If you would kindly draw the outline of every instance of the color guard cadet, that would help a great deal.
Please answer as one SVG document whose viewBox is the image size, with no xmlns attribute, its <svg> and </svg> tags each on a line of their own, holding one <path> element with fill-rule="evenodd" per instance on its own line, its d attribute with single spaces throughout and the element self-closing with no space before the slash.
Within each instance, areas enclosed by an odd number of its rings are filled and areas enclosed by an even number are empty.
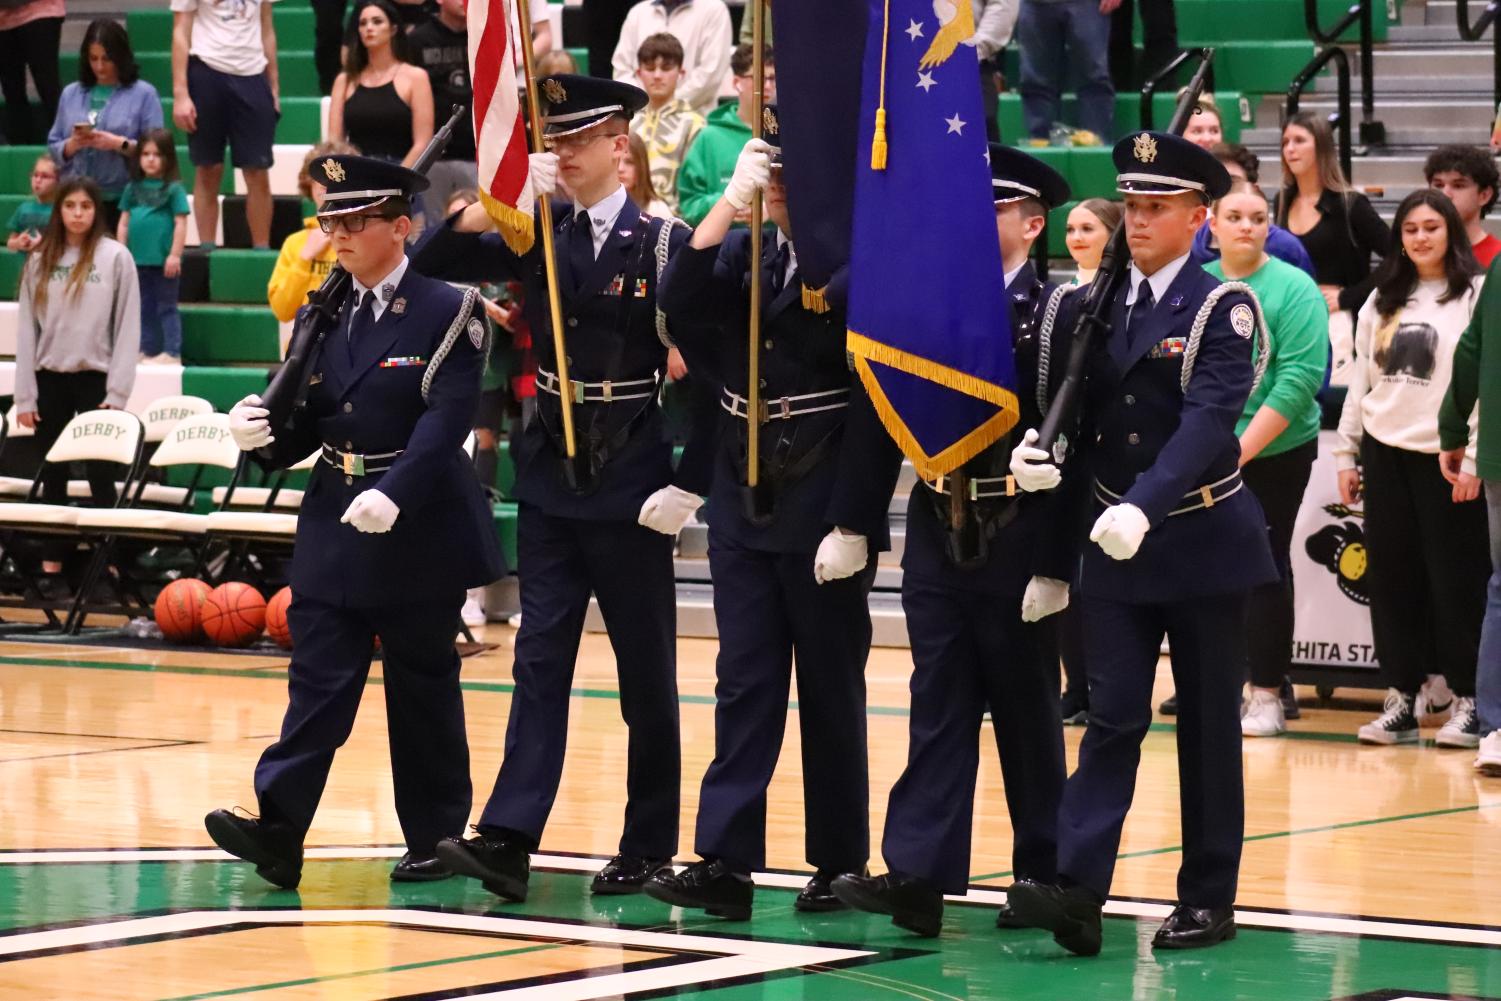
<svg viewBox="0 0 1501 1001">
<path fill-rule="evenodd" d="M 514 686 L 503 763 L 473 838 L 440 844 L 440 858 L 510 901 L 526 899 L 530 853 L 536 849 L 556 795 L 563 769 L 574 668 L 591 594 L 597 599 L 616 658 L 623 716 L 629 729 L 625 824 L 617 855 L 593 881 L 594 893 L 637 893 L 647 878 L 669 863 L 677 848 L 680 762 L 675 657 L 676 589 L 672 561 L 675 535 L 701 503 L 701 485 L 674 482 L 671 448 L 665 437 L 659 399 L 670 341 L 656 295 L 662 267 L 688 237 L 686 228 L 648 217 L 619 184 L 615 165 L 627 151 L 629 118 L 646 103 L 646 93 L 625 83 L 562 74 L 540 80 L 548 152 L 532 154 L 529 170 L 539 198 L 563 183 L 576 201 L 555 205 L 557 262 L 570 384 L 560 385 L 549 313 L 543 243 L 518 257 L 493 233 L 479 204 L 446 221 L 415 255 L 418 267 L 451 279 L 508 277 L 522 281 L 538 362 L 538 412 L 516 449 L 521 624 L 515 639 Z M 560 393 L 571 395 L 576 430 L 577 460 L 566 459 Z"/>
<path fill-rule="evenodd" d="M 393 880 L 433 880 L 453 875 L 434 855 L 438 839 L 462 833 L 472 803 L 456 634 L 466 589 L 490 583 L 505 572 L 492 517 L 463 448 L 477 409 L 486 348 L 484 315 L 476 296 L 419 274 L 405 257 L 412 195 L 428 187 L 426 177 L 394 163 L 335 154 L 314 165 L 311 173 L 328 191 L 318 217 L 353 285 L 336 326 L 326 332 L 308 369 L 306 410 L 290 429 L 271 429 L 259 396 L 249 396 L 230 411 L 230 427 L 237 444 L 284 468 L 321 449 L 299 512 L 288 618 L 295 645 L 289 672 L 289 704 L 280 737 L 262 756 L 254 774 L 260 820 L 217 809 L 205 819 L 212 840 L 231 854 L 256 864 L 258 875 L 281 887 L 295 888 L 301 876 L 302 847 L 336 751 L 350 734 L 366 683 L 376 638 L 380 637 L 396 806 L 408 850 L 391 874 Z"/>
<path fill-rule="evenodd" d="M 828 509 L 835 482 L 844 472 L 859 476 L 885 432 L 862 439 L 846 432 L 845 420 L 855 380 L 845 359 L 847 271 L 816 292 L 801 285 L 782 178 L 776 108 L 765 108 L 765 141 L 752 139 L 743 149 L 728 188 L 664 275 L 661 297 L 691 370 L 715 373 L 722 385 L 720 433 L 709 510 L 709 551 L 720 650 L 716 667 L 715 756 L 703 779 L 694 846 L 703 859 L 678 873 L 661 872 L 646 885 L 647 894 L 669 903 L 740 921 L 752 914 L 751 872 L 765 865 L 767 791 L 782 747 L 790 679 L 795 673 L 802 749 L 807 862 L 817 871 L 794 901 L 800 911 L 841 909 L 829 886 L 838 874 L 864 872 L 869 850 L 864 673 L 872 632 L 867 599 L 877 569 L 870 553 L 888 547 L 887 494 L 866 493 L 864 507 L 839 520 Z M 747 487 L 750 272 L 759 266 L 764 294 L 759 348 L 763 422 L 759 426 L 759 484 Z M 764 190 L 768 226 L 759 263 L 750 258 L 750 232 L 730 225 Z"/>
<path fill-rule="evenodd" d="M 1167 637 L 1180 705 L 1177 730 L 1184 853 L 1178 879 L 1178 904 L 1156 934 L 1154 948 L 1175 949 L 1208 946 L 1235 936 L 1233 910 L 1243 833 L 1243 793 L 1239 710 L 1246 655 L 1245 614 L 1248 591 L 1276 577 L 1261 509 L 1240 478 L 1235 424 L 1267 354 L 1259 310 L 1246 286 L 1223 285 L 1188 260 L 1208 203 L 1229 189 L 1230 176 L 1211 154 L 1174 135 L 1141 131 L 1117 143 L 1114 153 L 1132 261 L 1126 285 L 1113 303 L 1107 344 L 1091 358 L 1082 458 L 1092 475 L 1097 517 L 1084 550 L 1078 593 L 1090 694 L 1090 721 L 1059 811 L 1058 881 L 1023 879 L 1008 896 L 1017 919 L 1052 931 L 1057 942 L 1078 955 L 1094 955 L 1101 948 L 1101 907 L 1109 891 L 1125 817 L 1131 805 L 1142 742 L 1152 721 L 1151 694 L 1163 638 Z M 1050 456 L 1023 444 L 1013 466 L 1048 469 Z M 1071 330 L 1069 302 L 1065 302 L 1058 324 Z"/>
<path fill-rule="evenodd" d="M 891 791 L 882 851 L 890 871 L 881 877 L 843 876 L 833 883 L 837 896 L 858 909 L 892 915 L 894 924 L 928 937 L 939 934 L 945 893 L 963 894 L 967 887 L 981 717 L 990 710 L 1014 835 L 1012 868 L 1017 876 L 1049 883 L 1056 878 L 1056 816 L 1066 774 L 1056 669 L 1045 660 L 1053 647 L 1040 620 L 1065 608 L 1083 534 L 1069 529 L 1083 515 L 1065 510 L 1071 496 L 1062 492 L 1026 494 L 1007 471 L 1012 441 L 1009 435 L 963 466 L 961 474 L 915 485 L 908 504 L 902 592 L 914 665 L 907 767 Z M 1023 427 L 1036 427 L 1049 392 L 1039 359 L 1051 355 L 1051 345 L 1040 346 L 1038 324 L 1054 287 L 1040 282 L 1027 258 L 1050 210 L 1070 198 L 1069 185 L 1053 168 L 1011 147 L 990 145 L 996 217 L 1007 290 L 1012 299 L 1011 323 Z M 901 458 L 888 437 L 884 464 L 894 472 Z M 1003 909 L 997 924 L 1010 927 L 1010 915 Z M 877 418 L 865 407 L 866 422 Z"/>
</svg>

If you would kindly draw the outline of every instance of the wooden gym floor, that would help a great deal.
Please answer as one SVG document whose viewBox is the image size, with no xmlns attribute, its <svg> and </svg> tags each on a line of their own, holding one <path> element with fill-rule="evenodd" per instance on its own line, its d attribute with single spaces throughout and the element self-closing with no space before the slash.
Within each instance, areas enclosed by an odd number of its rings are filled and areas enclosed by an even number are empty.
<svg viewBox="0 0 1501 1001">
<path fill-rule="evenodd" d="M 1245 742 L 1248 813 L 1238 940 L 1208 952 L 1154 956 L 1149 938 L 1171 897 L 1180 856 L 1173 725 L 1162 717 L 1147 739 L 1134 811 L 1128 821 L 1100 958 L 1069 958 L 1043 932 L 996 932 L 992 912 L 1008 882 L 1010 841 L 1001 780 L 987 733 L 976 809 L 971 894 L 948 909 L 941 939 L 915 939 L 875 915 L 794 913 L 791 894 L 804 880 L 797 726 L 790 724 L 768 816 L 770 873 L 759 876 L 754 920 L 733 924 L 679 912 L 645 898 L 590 899 L 587 874 L 614 851 L 621 818 L 625 748 L 611 654 L 604 636 L 587 635 L 576 676 L 567 769 L 527 905 L 502 907 L 472 881 L 394 886 L 385 878 L 398 846 L 377 665 L 354 736 L 338 757 L 309 844 L 312 850 L 299 892 L 276 891 L 208 846 L 200 818 L 215 806 L 254 805 L 250 776 L 258 754 L 277 731 L 284 705 L 286 657 L 9 641 L 0 646 L 0 999 L 353 999 L 479 997 L 570 999 L 670 996 L 740 999 L 1306 999 L 1501 998 L 1501 784 L 1471 771 L 1472 753 L 1421 747 L 1363 748 L 1353 733 L 1377 708 L 1307 709 L 1286 738 Z M 868 672 L 874 871 L 887 793 L 906 759 L 907 651 L 875 650 Z M 491 624 L 483 636 L 500 648 L 465 661 L 464 675 L 476 797 L 488 793 L 501 753 L 510 692 L 510 628 Z M 712 755 L 713 640 L 679 642 L 684 757 L 682 860 L 689 860 L 698 782 Z M 1082 729 L 1067 729 L 1071 761 Z"/>
</svg>

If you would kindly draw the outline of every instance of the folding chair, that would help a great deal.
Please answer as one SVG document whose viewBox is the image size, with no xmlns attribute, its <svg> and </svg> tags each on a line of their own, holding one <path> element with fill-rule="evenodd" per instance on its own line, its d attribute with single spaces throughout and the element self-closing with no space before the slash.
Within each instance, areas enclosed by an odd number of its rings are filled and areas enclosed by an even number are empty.
<svg viewBox="0 0 1501 1001">
<path fill-rule="evenodd" d="M 268 567 L 272 558 L 289 555 L 295 541 L 297 518 L 295 511 L 275 510 L 283 493 L 294 494 L 300 506 L 301 491 L 288 491 L 284 486 L 287 476 L 292 472 L 311 470 L 321 456 L 321 447 L 305 459 L 272 477 L 269 486 L 242 488 L 237 483 L 248 473 L 249 459 L 243 459 L 235 477 L 221 496 L 220 507 L 206 516 L 209 539 L 226 547 L 226 562 L 217 575 L 220 580 L 244 576 L 252 577 L 264 590 L 269 578 Z M 264 498 L 261 510 L 236 510 L 242 490 L 256 499 Z M 200 577 L 205 564 L 200 560 Z"/>
</svg>

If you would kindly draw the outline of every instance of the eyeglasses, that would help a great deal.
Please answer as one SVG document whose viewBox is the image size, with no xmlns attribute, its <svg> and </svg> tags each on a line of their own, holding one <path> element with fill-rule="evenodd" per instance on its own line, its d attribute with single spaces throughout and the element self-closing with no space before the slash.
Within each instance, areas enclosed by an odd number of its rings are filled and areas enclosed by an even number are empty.
<svg viewBox="0 0 1501 1001">
<path fill-rule="evenodd" d="M 57 173 L 50 171 L 33 171 L 30 175 L 32 179 L 44 178 L 53 180 L 57 180 Z"/>
<path fill-rule="evenodd" d="M 319 228 L 326 234 L 332 234 L 336 228 L 342 227 L 347 233 L 356 234 L 362 232 L 370 220 L 391 221 L 389 217 L 379 214 L 367 213 L 333 216 L 322 216 L 318 217 Z"/>
<path fill-rule="evenodd" d="M 545 145 L 551 150 L 557 151 L 568 150 L 572 152 L 579 152 L 586 148 L 599 139 L 612 139 L 624 133 L 615 134 L 601 133 L 584 133 L 567 136 L 543 138 Z"/>
</svg>

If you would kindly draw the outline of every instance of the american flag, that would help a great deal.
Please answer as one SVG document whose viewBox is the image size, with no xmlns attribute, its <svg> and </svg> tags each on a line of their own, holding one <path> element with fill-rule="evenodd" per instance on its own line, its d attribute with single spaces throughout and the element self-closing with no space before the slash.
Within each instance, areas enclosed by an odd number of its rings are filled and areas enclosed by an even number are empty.
<svg viewBox="0 0 1501 1001">
<path fill-rule="evenodd" d="M 467 6 L 468 52 L 473 90 L 473 106 L 480 198 L 504 240 L 517 254 L 525 254 L 534 244 L 533 206 L 534 196 L 528 174 L 528 151 L 519 93 L 516 86 L 518 53 L 523 42 L 518 44 L 512 10 L 516 0 L 470 0 Z"/>
</svg>

